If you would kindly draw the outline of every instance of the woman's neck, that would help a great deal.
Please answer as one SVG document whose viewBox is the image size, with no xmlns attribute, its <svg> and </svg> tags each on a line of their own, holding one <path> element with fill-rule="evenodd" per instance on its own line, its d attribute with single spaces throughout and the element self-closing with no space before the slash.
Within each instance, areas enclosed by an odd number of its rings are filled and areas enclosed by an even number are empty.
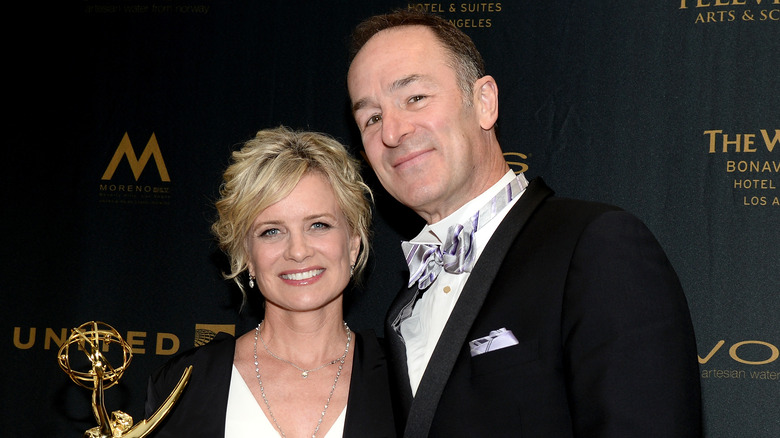
<svg viewBox="0 0 780 438">
<path fill-rule="evenodd" d="M 342 314 L 338 312 L 316 314 L 296 314 L 292 312 L 277 312 L 267 309 L 265 319 L 260 326 L 259 336 L 263 343 L 263 348 L 267 350 L 269 354 L 283 358 L 303 368 L 313 367 L 341 356 L 345 351 L 347 339 L 347 328 L 342 319 Z"/>
</svg>

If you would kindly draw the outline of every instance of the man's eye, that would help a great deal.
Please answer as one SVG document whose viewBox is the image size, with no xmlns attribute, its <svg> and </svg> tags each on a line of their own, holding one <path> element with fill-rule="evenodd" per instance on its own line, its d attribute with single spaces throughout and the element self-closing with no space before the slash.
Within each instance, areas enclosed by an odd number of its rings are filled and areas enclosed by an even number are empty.
<svg viewBox="0 0 780 438">
<path fill-rule="evenodd" d="M 381 121 L 381 115 L 377 115 L 374 115 L 368 118 L 365 125 L 368 126 L 372 125 L 380 121 Z"/>
<path fill-rule="evenodd" d="M 421 95 L 417 95 L 410 98 L 408 102 L 411 103 L 415 103 L 425 99 L 426 96 Z"/>
</svg>

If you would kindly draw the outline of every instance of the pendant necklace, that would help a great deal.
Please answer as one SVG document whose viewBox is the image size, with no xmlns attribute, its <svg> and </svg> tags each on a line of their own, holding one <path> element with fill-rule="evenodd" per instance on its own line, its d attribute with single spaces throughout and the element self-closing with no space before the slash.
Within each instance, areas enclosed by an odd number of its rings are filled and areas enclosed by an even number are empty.
<svg viewBox="0 0 780 438">
<path fill-rule="evenodd" d="M 351 332 L 345 321 L 343 324 L 347 333 L 347 342 L 344 354 L 340 357 L 312 369 L 304 369 L 290 361 L 280 357 L 271 351 L 260 334 L 259 331 L 263 322 L 261 322 L 256 329 L 257 334 L 266 352 L 276 359 L 292 366 L 301 371 L 301 375 L 304 379 L 308 377 L 309 373 L 316 371 L 339 362 L 343 363 L 348 353 L 351 337 Z"/>
<path fill-rule="evenodd" d="M 257 379 L 260 387 L 261 395 L 268 411 L 272 421 L 283 438 L 287 438 L 276 419 L 271 409 L 270 404 L 265 393 L 264 388 L 259 369 L 259 362 L 257 352 L 257 342 L 259 337 L 265 349 L 270 355 L 279 360 L 287 363 L 302 371 L 302 378 L 308 377 L 308 373 L 315 371 L 332 364 L 339 363 L 338 369 L 336 375 L 320 417 L 312 434 L 312 438 L 316 438 L 318 432 L 327 410 L 332 397 L 334 393 L 348 353 L 351 340 L 351 332 L 345 321 L 344 324 L 347 334 L 347 339 L 344 353 L 340 358 L 322 365 L 314 369 L 304 370 L 291 362 L 281 358 L 271 352 L 267 347 L 260 334 L 260 329 L 263 323 L 261 322 L 257 327 L 255 331 L 254 344 L 254 362 Z"/>
</svg>

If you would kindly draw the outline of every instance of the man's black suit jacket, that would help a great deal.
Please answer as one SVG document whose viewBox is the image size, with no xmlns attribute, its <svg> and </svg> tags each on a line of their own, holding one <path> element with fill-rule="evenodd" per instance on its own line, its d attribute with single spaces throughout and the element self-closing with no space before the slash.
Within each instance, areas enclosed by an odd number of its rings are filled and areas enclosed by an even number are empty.
<svg viewBox="0 0 780 438">
<path fill-rule="evenodd" d="M 181 397 L 169 414 L 152 434 L 153 438 L 179 437 L 196 438 L 213 438 L 224 437 L 226 412 L 235 346 L 235 338 L 220 332 L 215 339 L 205 345 L 185 352 L 175 357 L 150 377 L 146 405 L 146 418 L 150 417 L 172 390 L 188 365 L 194 365 L 191 377 Z M 385 355 L 372 331 L 355 332 L 355 349 L 344 431 L 344 438 L 391 438 L 396 436 L 390 403 L 389 380 Z"/>
<path fill-rule="evenodd" d="M 416 288 L 401 291 L 388 312 L 384 335 L 390 346 L 391 373 L 396 380 L 399 427 L 407 437 L 665 437 L 696 437 L 701 435 L 701 402 L 695 339 L 686 299 L 672 266 L 650 231 L 635 217 L 613 206 L 558 198 L 540 179 L 534 180 L 502 222 L 475 265 L 433 353 L 414 398 L 409 387 L 404 344 L 391 323 L 417 292 Z M 472 357 L 467 343 L 502 327 L 512 331 L 519 344 Z"/>
</svg>

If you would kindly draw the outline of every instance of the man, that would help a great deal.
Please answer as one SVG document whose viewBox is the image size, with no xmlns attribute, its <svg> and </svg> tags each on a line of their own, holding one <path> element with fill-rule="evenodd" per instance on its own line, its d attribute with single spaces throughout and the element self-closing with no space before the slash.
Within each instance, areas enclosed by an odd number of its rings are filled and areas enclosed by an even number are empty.
<svg viewBox="0 0 780 438">
<path fill-rule="evenodd" d="M 470 39 L 444 19 L 412 12 L 399 12 L 367 19 L 354 32 L 353 58 L 348 73 L 349 93 L 368 161 L 388 192 L 428 222 L 418 237 L 403 245 L 412 276 L 389 309 L 385 328 L 397 381 L 401 427 L 407 437 L 692 437 L 701 435 L 701 405 L 694 335 L 687 304 L 678 279 L 660 246 L 641 221 L 613 206 L 557 198 L 540 178 L 528 183 L 522 174 L 515 176 L 505 161 L 494 128 L 498 115 L 498 86 L 484 71 L 483 61 Z"/>
</svg>

